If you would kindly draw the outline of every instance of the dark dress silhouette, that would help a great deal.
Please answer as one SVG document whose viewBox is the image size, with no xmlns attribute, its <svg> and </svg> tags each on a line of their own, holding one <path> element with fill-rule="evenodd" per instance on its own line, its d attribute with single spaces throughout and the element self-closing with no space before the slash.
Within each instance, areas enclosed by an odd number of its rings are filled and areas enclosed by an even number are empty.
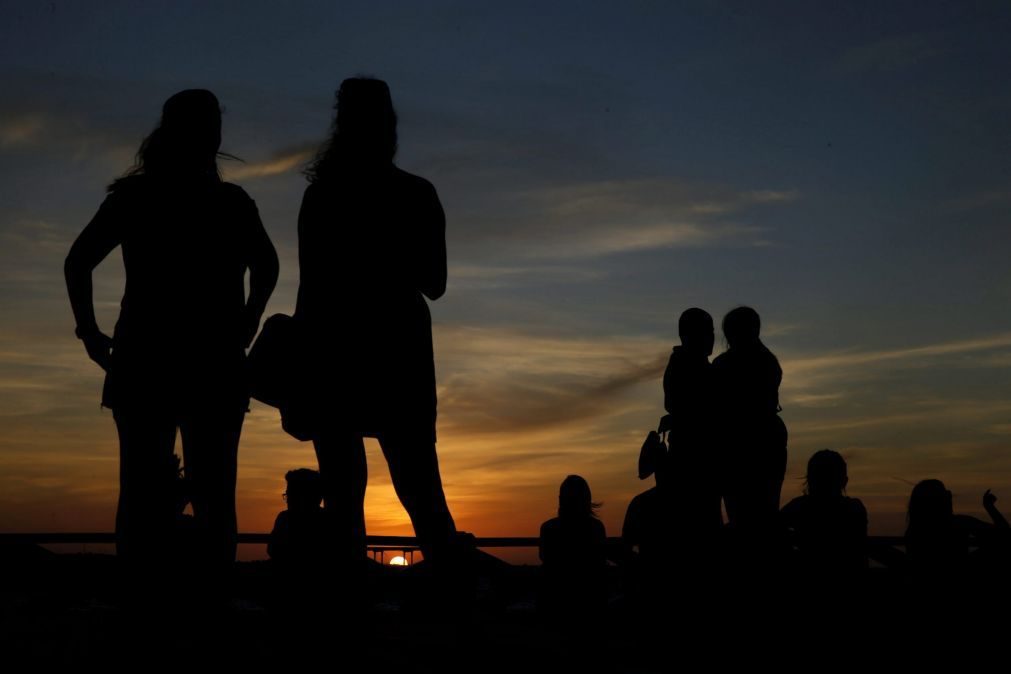
<svg viewBox="0 0 1011 674">
<path fill-rule="evenodd" d="M 825 580 L 839 581 L 839 574 L 852 574 L 867 568 L 867 535 L 868 519 L 865 507 L 859 499 L 847 497 L 844 492 L 848 479 L 845 461 L 838 453 L 826 449 L 815 453 L 808 462 L 806 493 L 790 501 L 781 511 L 782 524 L 791 532 L 803 568 L 811 571 L 830 574 Z"/>
<path fill-rule="evenodd" d="M 606 533 L 603 523 L 596 517 L 588 484 L 581 476 L 571 475 L 564 480 L 560 489 L 558 517 L 544 522 L 541 528 L 539 554 L 542 564 L 542 590 L 540 600 L 540 608 L 550 614 L 559 614 L 584 620 L 601 609 L 605 601 Z"/>
<path fill-rule="evenodd" d="M 377 437 L 388 462 L 394 487 L 410 516 L 426 559 L 437 557 L 454 536 L 455 527 L 444 496 L 435 447 L 436 389 L 430 313 L 425 298 L 438 299 L 446 289 L 445 219 L 436 191 L 428 181 L 397 168 L 392 162 L 396 147 L 396 120 L 387 86 L 377 79 L 348 79 L 341 84 L 333 137 L 311 169 L 298 220 L 300 280 L 295 317 L 306 339 L 304 397 L 296 406 L 315 447 L 325 486 L 325 505 L 341 537 L 351 535 L 350 555 L 364 558 L 364 498 L 367 476 L 363 437 Z"/>
<path fill-rule="evenodd" d="M 778 389 L 782 379 L 782 371 L 777 359 L 759 339 L 760 320 L 758 314 L 748 307 L 740 307 L 728 313 L 723 322 L 723 329 L 729 348 L 713 361 L 713 369 L 717 412 L 715 421 L 720 443 L 720 458 L 724 500 L 730 525 L 740 533 L 768 532 L 775 526 L 778 516 L 782 484 L 785 474 L 787 455 L 787 431 L 779 415 Z"/>
<path fill-rule="evenodd" d="M 234 560 L 237 531 L 235 508 L 236 457 L 241 426 L 248 402 L 244 370 L 245 353 L 277 279 L 278 260 L 253 202 L 240 187 L 220 181 L 215 160 L 220 140 L 220 112 L 216 98 L 208 91 L 190 90 L 172 96 L 164 106 L 161 124 L 145 141 L 132 174 L 115 182 L 99 211 L 74 242 L 64 268 L 78 333 L 92 358 L 107 371 L 101 404 L 112 409 L 120 440 L 120 494 L 116 520 L 117 552 L 126 561 L 144 562 L 169 553 L 177 500 L 171 460 L 177 429 L 182 433 L 184 463 L 203 563 L 222 569 Z M 117 245 L 121 246 L 127 282 L 113 338 L 98 330 L 92 299 L 91 272 Z M 250 295 L 246 297 L 243 278 L 249 270 Z"/>
</svg>

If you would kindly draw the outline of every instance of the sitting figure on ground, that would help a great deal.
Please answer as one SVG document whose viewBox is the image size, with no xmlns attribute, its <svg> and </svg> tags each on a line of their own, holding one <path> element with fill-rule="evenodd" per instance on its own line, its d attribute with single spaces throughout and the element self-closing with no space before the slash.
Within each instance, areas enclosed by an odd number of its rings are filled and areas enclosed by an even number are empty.
<svg viewBox="0 0 1011 674">
<path fill-rule="evenodd" d="M 906 550 L 913 571 L 922 574 L 956 574 L 967 569 L 970 562 L 970 544 L 978 548 L 971 561 L 981 561 L 1006 553 L 1011 535 L 1011 527 L 995 505 L 997 498 L 988 489 L 983 496 L 983 506 L 992 520 L 992 524 L 971 516 L 954 514 L 952 495 L 941 480 L 929 479 L 918 483 L 911 493 L 907 515 Z"/>
<path fill-rule="evenodd" d="M 569 475 L 560 487 L 558 515 L 541 526 L 539 555 L 543 565 L 541 607 L 548 612 L 584 617 L 602 608 L 606 597 L 605 577 L 606 559 L 606 529 L 595 513 L 600 504 L 593 503 L 590 490 L 586 480 L 577 475 Z"/>
<path fill-rule="evenodd" d="M 622 529 L 623 563 L 625 579 L 632 595 L 640 599 L 653 595 L 659 587 L 663 587 L 670 575 L 669 568 L 677 546 L 674 518 L 676 509 L 668 480 L 668 453 L 665 445 L 652 431 L 640 450 L 639 467 L 639 479 L 646 479 L 652 474 L 655 479 L 655 486 L 635 496 L 627 508 Z"/>
<path fill-rule="evenodd" d="M 805 568 L 809 571 L 851 573 L 867 568 L 867 537 L 868 517 L 862 501 L 845 495 L 848 478 L 846 462 L 840 454 L 826 448 L 813 454 L 808 462 L 804 494 L 790 501 L 781 511 L 782 522 L 792 535 L 792 541 Z"/>
<path fill-rule="evenodd" d="M 281 576 L 290 581 L 297 581 L 300 577 L 309 582 L 311 577 L 322 573 L 332 559 L 334 543 L 328 533 L 326 515 L 322 506 L 323 496 L 323 483 L 319 472 L 305 468 L 290 471 L 285 475 L 287 489 L 284 496 L 287 502 L 287 509 L 279 513 L 270 536 L 267 553 Z"/>
</svg>

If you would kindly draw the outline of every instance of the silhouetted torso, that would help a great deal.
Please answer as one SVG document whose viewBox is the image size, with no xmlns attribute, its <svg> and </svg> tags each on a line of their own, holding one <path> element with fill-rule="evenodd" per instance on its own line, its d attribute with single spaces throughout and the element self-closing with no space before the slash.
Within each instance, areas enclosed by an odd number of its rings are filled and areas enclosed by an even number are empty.
<svg viewBox="0 0 1011 674">
<path fill-rule="evenodd" d="M 540 556 L 543 566 L 544 591 L 542 597 L 543 606 L 550 611 L 566 612 L 597 608 L 602 605 L 605 590 L 603 573 L 606 566 L 606 532 L 603 523 L 594 517 L 576 517 L 563 519 L 556 517 L 542 524 L 540 535 Z"/>
<path fill-rule="evenodd" d="M 782 508 L 781 514 L 784 526 L 793 530 L 797 549 L 805 566 L 813 569 L 845 571 L 855 571 L 866 568 L 867 512 L 860 500 L 843 496 L 816 498 L 810 495 L 803 495 L 794 499 Z"/>
<path fill-rule="evenodd" d="M 992 532 L 993 527 L 987 523 L 974 517 L 963 515 L 952 515 L 944 520 L 928 527 L 910 527 L 905 536 L 906 550 L 913 569 L 918 572 L 931 574 L 946 573 L 957 573 L 963 571 L 969 560 L 969 546 L 974 537 L 980 537 L 985 540 L 987 534 Z"/>
<path fill-rule="evenodd" d="M 675 425 L 685 424 L 684 432 L 689 432 L 704 421 L 710 408 L 710 398 L 712 393 L 711 366 L 706 356 L 691 351 L 682 346 L 674 346 L 663 377 L 664 405 L 667 412 L 675 417 L 674 421 Z"/>
<path fill-rule="evenodd" d="M 732 348 L 714 359 L 713 368 L 720 399 L 719 404 L 723 414 L 738 419 L 763 417 L 776 414 L 779 410 L 778 390 L 782 380 L 782 370 L 775 356 L 764 346 Z"/>
<path fill-rule="evenodd" d="M 685 537 L 678 535 L 677 513 L 670 494 L 659 487 L 654 487 L 634 497 L 628 506 L 622 529 L 623 542 L 630 548 L 638 547 L 638 565 L 646 584 L 652 584 L 664 575 L 664 569 L 669 568 L 673 560 L 678 543 L 684 541 Z"/>
<path fill-rule="evenodd" d="M 110 246 L 121 244 L 127 282 L 115 331 L 112 363 L 103 393 L 103 405 L 114 408 L 137 405 L 176 409 L 224 405 L 245 409 L 247 398 L 243 373 L 244 350 L 242 313 L 245 302 L 244 275 L 254 249 L 266 238 L 254 202 L 237 186 L 212 180 L 161 181 L 141 175 L 125 180 L 107 197 L 94 224 L 101 228 L 96 234 Z"/>
<path fill-rule="evenodd" d="M 297 575 L 301 573 L 315 573 L 321 571 L 334 562 L 334 544 L 330 535 L 325 512 L 321 507 L 305 511 L 297 511 L 286 510 L 278 514 L 268 544 L 268 555 L 285 573 Z"/>
<path fill-rule="evenodd" d="M 391 165 L 388 169 L 364 171 L 313 183 L 306 190 L 299 219 L 300 279 L 296 316 L 306 328 L 310 346 L 311 403 L 332 427 L 371 436 L 395 428 L 435 441 L 436 391 L 430 313 L 422 292 L 435 288 L 434 295 L 440 296 L 445 283 L 444 215 L 432 184 Z"/>
<path fill-rule="evenodd" d="M 670 450 L 669 467 L 671 486 L 678 494 L 676 501 L 667 499 L 677 511 L 668 515 L 677 521 L 677 528 L 692 538 L 714 534 L 722 524 L 718 478 L 717 449 L 713 434 L 713 370 L 706 356 L 681 346 L 674 346 L 663 377 L 664 405 L 671 419 L 670 431 L 667 438 Z"/>
</svg>

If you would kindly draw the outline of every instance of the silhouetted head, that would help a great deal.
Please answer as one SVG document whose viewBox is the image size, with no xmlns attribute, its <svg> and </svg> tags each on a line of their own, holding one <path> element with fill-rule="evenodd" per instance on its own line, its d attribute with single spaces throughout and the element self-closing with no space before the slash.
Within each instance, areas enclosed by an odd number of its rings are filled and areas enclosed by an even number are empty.
<svg viewBox="0 0 1011 674">
<path fill-rule="evenodd" d="M 683 312 L 679 318 L 678 327 L 679 336 L 684 347 L 708 356 L 712 354 L 715 340 L 713 319 L 707 312 L 699 308 L 690 308 Z"/>
<path fill-rule="evenodd" d="M 397 120 L 389 88 L 383 80 L 365 77 L 348 78 L 342 82 L 336 96 L 336 113 L 329 140 L 322 146 L 313 163 L 306 172 L 310 182 L 324 179 L 343 165 L 353 168 L 376 168 L 391 165 L 397 149 Z"/>
<path fill-rule="evenodd" d="M 164 103 L 160 123 L 145 139 L 137 153 L 134 166 L 128 171 L 127 176 L 140 174 L 176 178 L 203 178 L 220 180 L 217 162 L 221 140 L 221 110 L 217 99 L 212 92 L 202 89 L 192 89 L 177 92 Z M 120 181 L 116 181 L 109 189 L 115 188 Z"/>
<path fill-rule="evenodd" d="M 842 496 L 848 483 L 847 466 L 845 461 L 839 453 L 828 449 L 823 449 L 814 453 L 808 461 L 805 486 L 806 493 L 815 497 L 823 497 Z"/>
<path fill-rule="evenodd" d="M 289 510 L 301 511 L 319 508 L 323 499 L 323 484 L 321 475 L 318 471 L 305 468 L 289 471 L 285 477 L 287 485 L 286 496 Z"/>
<path fill-rule="evenodd" d="M 945 525 L 953 515 L 952 493 L 947 489 L 942 481 L 934 479 L 920 481 L 913 489 L 909 501 L 907 516 L 907 522 L 909 529 L 925 530 Z"/>
<path fill-rule="evenodd" d="M 754 309 L 742 305 L 730 311 L 723 319 L 722 328 L 727 344 L 729 348 L 746 348 L 750 346 L 761 344 L 759 337 L 760 333 L 760 317 Z"/>
<path fill-rule="evenodd" d="M 570 475 L 562 482 L 559 493 L 559 503 L 558 516 L 562 519 L 576 519 L 596 516 L 596 510 L 600 505 L 593 502 L 589 486 L 585 479 L 577 475 Z"/>
</svg>

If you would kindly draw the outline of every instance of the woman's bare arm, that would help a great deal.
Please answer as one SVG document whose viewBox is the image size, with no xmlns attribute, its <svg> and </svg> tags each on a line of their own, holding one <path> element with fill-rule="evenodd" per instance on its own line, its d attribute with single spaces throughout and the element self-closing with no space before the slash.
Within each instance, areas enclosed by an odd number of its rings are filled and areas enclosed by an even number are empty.
<svg viewBox="0 0 1011 674">
<path fill-rule="evenodd" d="M 89 356 L 104 369 L 108 369 L 112 339 L 100 331 L 94 312 L 92 272 L 121 241 L 121 224 L 115 206 L 117 199 L 111 194 L 74 242 L 65 261 L 64 270 L 68 293 L 75 318 L 77 336 L 82 339 Z"/>
<path fill-rule="evenodd" d="M 246 314 L 247 320 L 244 346 L 248 347 L 255 336 L 267 303 L 276 285 L 279 274 L 279 260 L 275 249 L 262 223 L 255 205 L 251 204 L 254 219 L 248 263 L 249 273 L 249 296 L 246 303 Z"/>
<path fill-rule="evenodd" d="M 420 263 L 417 272 L 418 289 L 433 302 L 444 294 L 447 282 L 447 257 L 445 231 L 445 215 L 434 187 L 426 183 L 427 193 L 427 201 L 425 205 L 425 221 L 422 225 L 423 233 L 422 249 L 416 252 Z"/>
</svg>

